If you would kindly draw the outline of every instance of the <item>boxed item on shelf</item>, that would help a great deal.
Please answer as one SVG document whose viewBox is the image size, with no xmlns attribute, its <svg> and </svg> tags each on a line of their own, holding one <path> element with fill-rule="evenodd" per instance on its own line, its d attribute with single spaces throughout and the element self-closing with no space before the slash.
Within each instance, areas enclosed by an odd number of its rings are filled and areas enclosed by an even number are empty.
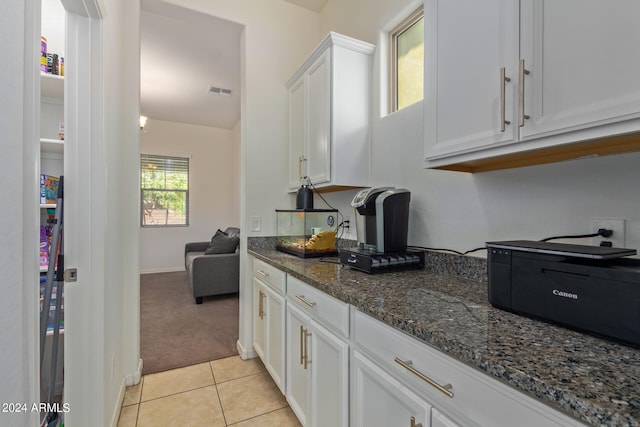
<svg viewBox="0 0 640 427">
<path fill-rule="evenodd" d="M 57 193 L 60 179 L 61 178 L 45 174 L 40 174 L 40 204 L 55 204 L 57 201 Z"/>
</svg>

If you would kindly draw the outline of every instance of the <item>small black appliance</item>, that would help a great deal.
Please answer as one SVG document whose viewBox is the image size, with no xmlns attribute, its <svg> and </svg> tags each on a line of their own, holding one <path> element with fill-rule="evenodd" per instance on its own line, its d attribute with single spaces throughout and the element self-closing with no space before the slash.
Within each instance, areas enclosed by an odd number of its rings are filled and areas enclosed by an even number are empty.
<svg viewBox="0 0 640 427">
<path fill-rule="evenodd" d="M 354 210 L 355 222 L 358 244 L 357 249 L 340 250 L 340 260 L 342 264 L 369 273 L 380 272 L 405 268 L 424 268 L 424 253 L 420 251 L 407 251 L 407 244 L 410 192 L 405 189 L 397 189 L 393 187 L 364 188 L 357 193 L 351 203 Z"/>
<path fill-rule="evenodd" d="M 493 306 L 510 311 L 558 323 L 576 329 L 625 343 L 640 348 L 640 260 L 621 257 L 637 254 L 635 249 L 616 248 L 529 241 L 487 242 L 488 254 L 488 300 Z"/>
<path fill-rule="evenodd" d="M 311 188 L 307 185 L 303 184 L 298 190 L 296 194 L 296 209 L 311 210 L 313 209 L 313 192 Z"/>
</svg>

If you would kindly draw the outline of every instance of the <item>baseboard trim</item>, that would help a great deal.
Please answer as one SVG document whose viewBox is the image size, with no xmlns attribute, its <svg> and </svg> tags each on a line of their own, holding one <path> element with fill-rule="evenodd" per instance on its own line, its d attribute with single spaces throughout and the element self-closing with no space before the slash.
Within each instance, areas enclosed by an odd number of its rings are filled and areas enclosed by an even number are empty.
<svg viewBox="0 0 640 427">
<path fill-rule="evenodd" d="M 244 360 L 252 359 L 258 357 L 258 356 L 253 347 L 249 349 L 245 349 L 239 339 L 237 342 L 237 347 L 238 353 L 241 359 Z"/>
<path fill-rule="evenodd" d="M 120 388 L 114 409 L 111 417 L 111 421 L 109 425 L 112 427 L 117 427 L 118 425 L 126 390 L 126 380 L 124 377 L 121 383 Z"/>
<path fill-rule="evenodd" d="M 140 270 L 140 274 L 146 274 L 161 273 L 174 272 L 185 271 L 184 267 L 182 266 L 180 267 L 160 268 L 148 269 L 144 269 Z"/>
<path fill-rule="evenodd" d="M 142 375 L 143 364 L 143 360 L 139 358 L 138 366 L 135 372 L 131 374 L 126 375 L 125 378 L 125 384 L 126 386 L 130 386 L 135 385 L 140 383 Z"/>
</svg>

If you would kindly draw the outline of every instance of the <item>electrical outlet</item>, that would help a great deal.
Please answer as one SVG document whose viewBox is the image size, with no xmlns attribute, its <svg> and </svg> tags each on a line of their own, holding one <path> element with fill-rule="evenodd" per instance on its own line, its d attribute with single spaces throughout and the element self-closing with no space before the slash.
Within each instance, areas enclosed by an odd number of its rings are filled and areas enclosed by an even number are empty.
<svg viewBox="0 0 640 427">
<path fill-rule="evenodd" d="M 351 217 L 347 216 L 345 216 L 344 219 L 343 224 L 344 222 L 344 228 L 347 229 L 351 229 Z"/>
<path fill-rule="evenodd" d="M 254 232 L 259 232 L 261 229 L 261 217 L 259 216 L 252 216 L 251 219 L 251 231 Z"/>
<path fill-rule="evenodd" d="M 592 245 L 599 246 L 601 241 L 607 241 L 611 242 L 613 247 L 621 248 L 625 247 L 625 219 L 592 219 L 592 232 L 595 233 L 600 229 L 609 229 L 613 231 L 613 234 L 609 237 L 605 237 L 599 236 L 592 238 Z"/>
</svg>

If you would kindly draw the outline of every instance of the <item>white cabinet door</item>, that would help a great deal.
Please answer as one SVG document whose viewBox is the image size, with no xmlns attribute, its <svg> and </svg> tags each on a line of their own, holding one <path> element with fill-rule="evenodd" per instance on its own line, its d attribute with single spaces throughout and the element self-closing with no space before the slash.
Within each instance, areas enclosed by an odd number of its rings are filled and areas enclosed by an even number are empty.
<svg viewBox="0 0 640 427">
<path fill-rule="evenodd" d="M 352 421 L 354 427 L 373 427 L 410 426 L 413 420 L 415 426 L 429 427 L 431 406 L 425 401 L 389 375 L 358 351 L 353 352 L 351 369 L 352 373 L 351 401 Z"/>
<path fill-rule="evenodd" d="M 305 364 L 305 356 L 308 352 L 310 348 L 310 341 L 308 338 L 310 323 L 310 318 L 291 304 L 287 304 L 286 341 L 287 339 L 286 354 L 286 398 L 290 406 L 303 426 L 308 426 L 310 403 L 310 374 L 311 364 L 307 363 L 311 356 L 309 356 Z"/>
<path fill-rule="evenodd" d="M 521 4 L 522 11 L 521 56 L 529 73 L 525 78 L 525 113 L 530 116 L 521 129 L 521 138 L 560 133 L 638 117 L 640 110 L 640 27 L 637 23 L 640 16 L 640 2 L 633 0 L 621 0 L 611 4 L 597 0 L 573 0 L 557 1 L 523 0 Z"/>
<path fill-rule="evenodd" d="M 267 295 L 266 306 L 266 356 L 267 362 L 265 366 L 276 384 L 284 394 L 285 388 L 285 321 L 286 305 L 285 298 L 279 295 L 269 288 L 264 289 Z"/>
<path fill-rule="evenodd" d="M 348 344 L 289 302 L 287 308 L 287 345 L 286 398 L 303 426 L 320 427 L 326 426 L 349 427 L 349 410 L 348 401 L 349 379 Z"/>
<path fill-rule="evenodd" d="M 513 142 L 517 136 L 517 125 L 514 120 L 515 112 L 516 80 L 513 68 L 517 64 L 518 46 L 518 2 L 497 0 L 478 1 L 472 0 L 433 0 L 425 2 L 425 135 L 426 157 L 432 159 L 493 145 Z M 501 90 L 500 68 L 505 68 L 505 75 L 512 81 L 504 83 L 504 94 Z M 505 119 L 511 123 L 502 127 L 503 113 Z"/>
<path fill-rule="evenodd" d="M 570 0 L 566 1 L 524 0 L 519 2 L 499 0 L 476 2 L 472 0 L 426 0 L 425 5 L 425 165 L 430 168 L 459 164 L 464 169 L 473 166 L 474 161 L 539 149 L 550 150 L 561 145 L 637 131 L 640 127 L 640 30 L 636 22 L 640 12 L 640 1 L 621 0 L 613 7 L 597 0 Z M 607 152 L 605 142 L 594 152 Z"/>
<path fill-rule="evenodd" d="M 285 356 L 284 352 L 285 338 L 285 300 L 283 296 L 279 295 L 258 279 L 253 277 L 254 339 L 253 343 L 254 349 L 262 361 L 276 384 L 284 394 L 285 386 Z"/>
<path fill-rule="evenodd" d="M 266 328 L 265 305 L 266 293 L 264 292 L 265 286 L 261 284 L 259 280 L 253 277 L 253 324 L 254 328 L 253 343 L 254 349 L 262 361 L 266 363 L 265 351 L 266 339 Z"/>
<path fill-rule="evenodd" d="M 460 427 L 460 425 L 456 423 L 435 408 L 433 408 L 431 414 L 431 427 Z"/>
<path fill-rule="evenodd" d="M 376 46 L 355 39 L 331 32 L 310 55 L 286 85 L 289 91 L 289 191 L 295 190 L 300 184 L 300 176 L 307 176 L 316 187 L 368 186 L 370 181 L 370 110 L 371 58 Z"/>
<path fill-rule="evenodd" d="M 308 136 L 306 149 L 307 157 L 307 175 L 313 184 L 321 184 L 331 180 L 331 141 L 330 137 L 331 133 L 330 109 L 331 101 L 331 48 L 324 52 L 308 70 L 306 81 L 308 100 L 306 107 Z"/>
<path fill-rule="evenodd" d="M 304 163 L 305 153 L 305 79 L 303 75 L 289 89 L 289 182 L 288 184 L 289 190 L 295 190 L 300 186 L 302 177 L 306 175 L 306 164 Z"/>
<path fill-rule="evenodd" d="M 316 322 L 312 320 L 311 325 L 311 356 L 312 374 L 311 379 L 312 389 L 311 393 L 312 407 L 312 426 L 320 427 L 324 426 L 349 427 L 349 401 L 348 397 L 349 387 L 349 345 Z"/>
</svg>

